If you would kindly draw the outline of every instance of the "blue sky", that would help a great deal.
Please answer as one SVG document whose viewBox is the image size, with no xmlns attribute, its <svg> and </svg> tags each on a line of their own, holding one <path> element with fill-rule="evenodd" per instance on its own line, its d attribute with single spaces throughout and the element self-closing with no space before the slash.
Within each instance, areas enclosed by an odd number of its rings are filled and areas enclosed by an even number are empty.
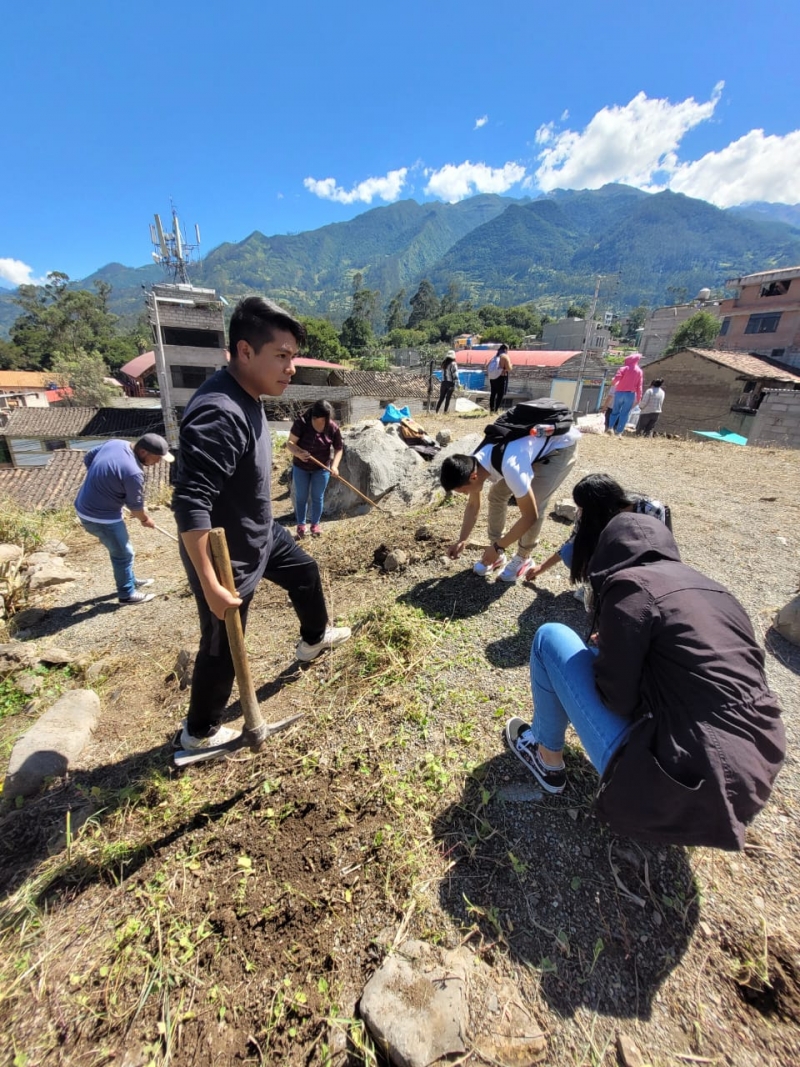
<svg viewBox="0 0 800 1067">
<path fill-rule="evenodd" d="M 228 3 L 79 0 L 6 5 L 0 37 L 0 97 L 4 102 L 0 164 L 0 285 L 35 280 L 56 269 L 78 279 L 112 260 L 138 266 L 150 260 L 148 225 L 155 210 L 166 216 L 171 196 L 186 224 L 200 223 L 204 251 L 259 230 L 267 234 L 294 232 L 342 220 L 398 198 L 455 200 L 482 190 L 532 196 L 556 187 L 585 188 L 620 180 L 648 189 L 667 187 L 726 206 L 749 199 L 800 202 L 800 67 L 794 55 L 800 35 L 800 4 L 786 4 L 777 9 L 738 0 L 718 5 L 576 0 L 570 3 L 411 0 L 402 5 L 352 0 L 344 4 L 234 0 Z"/>
</svg>

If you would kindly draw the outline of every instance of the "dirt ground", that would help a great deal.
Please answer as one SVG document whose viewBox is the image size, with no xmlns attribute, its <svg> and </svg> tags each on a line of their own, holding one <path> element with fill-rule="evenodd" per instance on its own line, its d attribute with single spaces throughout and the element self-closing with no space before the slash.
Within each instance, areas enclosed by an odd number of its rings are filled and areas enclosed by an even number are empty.
<svg viewBox="0 0 800 1067">
<path fill-rule="evenodd" d="M 40 1065 L 372 1064 L 381 1062 L 357 1014 L 363 985 L 391 947 L 411 936 L 450 947 L 465 944 L 515 985 L 548 1040 L 547 1065 L 614 1065 L 618 1033 L 630 1036 L 653 1067 L 691 1064 L 800 1065 L 800 936 L 797 727 L 800 652 L 769 630 L 772 614 L 796 591 L 800 569 L 800 455 L 712 443 L 584 437 L 576 470 L 560 497 L 588 470 L 601 470 L 670 504 L 683 558 L 729 586 L 747 607 L 767 651 L 768 676 L 784 707 L 790 752 L 769 805 L 752 827 L 742 854 L 640 845 L 611 835 L 591 814 L 597 778 L 576 744 L 568 750 L 568 788 L 560 797 L 545 797 L 502 745 L 501 727 L 512 714 L 531 715 L 527 659 L 536 627 L 559 619 L 583 631 L 588 620 L 559 567 L 534 586 L 487 582 L 469 572 L 477 551 L 455 564 L 443 558 L 459 527 L 462 504 L 325 523 L 324 536 L 308 545 L 321 564 L 332 616 L 354 627 L 353 640 L 305 668 L 295 662 L 296 619 L 284 593 L 263 583 L 251 611 L 247 640 L 265 719 L 306 712 L 296 727 L 270 740 L 267 752 L 175 771 L 169 746 L 188 702 L 178 655 L 196 642 L 195 612 L 173 541 L 135 527 L 138 575 L 156 578 L 157 600 L 140 608 L 117 607 L 104 550 L 77 527 L 68 529 L 69 562 L 84 578 L 45 597 L 46 617 L 21 639 L 59 645 L 81 656 L 104 705 L 101 723 L 77 770 L 0 819 L 0 1057 L 16 1067 Z M 45 698 L 0 720 L 2 756 L 47 704 Z M 407 551 L 408 567 L 389 576 L 372 564 L 380 545 Z M 538 552 L 541 559 L 563 541 L 569 528 L 549 517 Z M 474 432 L 472 419 L 423 417 L 426 427 Z M 290 522 L 289 498 L 276 476 L 276 515 Z M 161 508 L 155 521 L 174 531 L 170 512 Z M 78 669 L 68 685 L 87 684 Z M 485 1062 L 472 1052 L 459 1063 Z"/>
</svg>

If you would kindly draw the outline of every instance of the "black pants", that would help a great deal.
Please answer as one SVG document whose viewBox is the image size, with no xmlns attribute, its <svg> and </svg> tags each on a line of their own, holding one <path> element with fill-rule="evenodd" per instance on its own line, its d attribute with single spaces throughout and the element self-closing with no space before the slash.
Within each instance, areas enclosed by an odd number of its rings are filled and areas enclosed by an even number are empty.
<svg viewBox="0 0 800 1067">
<path fill-rule="evenodd" d="M 440 392 L 435 411 L 438 414 L 443 402 L 445 414 L 449 411 L 449 407 L 455 388 L 455 383 L 443 381 L 440 385 Z"/>
<path fill-rule="evenodd" d="M 195 590 L 201 632 L 200 643 L 193 674 L 187 725 L 188 731 L 193 737 L 204 737 L 220 724 L 232 690 L 235 673 L 224 621 L 218 619 L 210 610 L 201 591 Z M 317 644 L 322 638 L 329 621 L 317 562 L 299 547 L 283 527 L 273 524 L 273 543 L 264 577 L 287 591 L 300 622 L 300 636 L 310 644 Z M 244 630 L 253 593 L 244 598 L 239 611 Z"/>
<path fill-rule="evenodd" d="M 490 389 L 490 401 L 489 406 L 490 412 L 500 411 L 508 379 L 504 374 L 499 377 L 489 381 Z"/>
<path fill-rule="evenodd" d="M 655 426 L 658 421 L 660 413 L 647 413 L 640 414 L 635 433 L 640 436 L 653 436 Z"/>
</svg>

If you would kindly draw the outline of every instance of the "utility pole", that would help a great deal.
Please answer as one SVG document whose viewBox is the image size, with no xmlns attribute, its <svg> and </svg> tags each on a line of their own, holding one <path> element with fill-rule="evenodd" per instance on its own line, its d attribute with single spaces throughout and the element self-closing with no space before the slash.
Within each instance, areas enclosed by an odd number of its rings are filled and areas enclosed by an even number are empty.
<svg viewBox="0 0 800 1067">
<path fill-rule="evenodd" d="M 586 365 L 588 357 L 589 339 L 590 331 L 593 328 L 602 275 L 598 275 L 596 279 L 596 283 L 594 295 L 588 319 L 586 321 L 586 328 L 583 342 L 581 363 L 572 403 L 573 412 L 577 412 L 577 409 Z"/>
</svg>

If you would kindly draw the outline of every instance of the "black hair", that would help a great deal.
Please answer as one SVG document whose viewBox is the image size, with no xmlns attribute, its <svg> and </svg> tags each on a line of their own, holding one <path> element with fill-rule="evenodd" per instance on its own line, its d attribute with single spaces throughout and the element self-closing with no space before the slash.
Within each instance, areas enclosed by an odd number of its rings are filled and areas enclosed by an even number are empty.
<svg viewBox="0 0 800 1067">
<path fill-rule="evenodd" d="M 442 369 L 446 368 L 450 364 L 456 362 L 455 358 L 450 355 L 446 355 L 442 361 L 441 366 Z"/>
<path fill-rule="evenodd" d="M 575 504 L 582 509 L 574 537 L 572 564 L 570 570 L 570 581 L 575 583 L 587 580 L 589 562 L 596 548 L 600 535 L 611 519 L 635 502 L 622 486 L 607 474 L 598 473 L 585 476 L 574 486 L 572 494 Z"/>
<path fill-rule="evenodd" d="M 663 384 L 663 379 L 658 378 L 653 380 L 650 384 L 650 388 L 660 388 Z"/>
<path fill-rule="evenodd" d="M 334 411 L 332 406 L 327 400 L 321 399 L 314 402 L 307 414 L 309 422 L 315 418 L 323 418 L 328 422 L 334 417 Z"/>
<path fill-rule="evenodd" d="M 476 461 L 473 456 L 458 454 L 445 458 L 442 464 L 440 474 L 440 481 L 443 488 L 449 493 L 467 484 L 476 465 Z"/>
<path fill-rule="evenodd" d="M 284 309 L 274 302 L 259 296 L 251 296 L 240 301 L 233 313 L 229 328 L 229 351 L 232 360 L 238 358 L 238 342 L 243 339 L 257 352 L 266 344 L 273 340 L 276 331 L 283 331 L 291 333 L 299 345 L 305 344 L 306 331 L 304 326 Z"/>
<path fill-rule="evenodd" d="M 495 355 L 499 356 L 506 353 L 508 350 L 508 344 L 501 344 L 497 350 Z"/>
</svg>

